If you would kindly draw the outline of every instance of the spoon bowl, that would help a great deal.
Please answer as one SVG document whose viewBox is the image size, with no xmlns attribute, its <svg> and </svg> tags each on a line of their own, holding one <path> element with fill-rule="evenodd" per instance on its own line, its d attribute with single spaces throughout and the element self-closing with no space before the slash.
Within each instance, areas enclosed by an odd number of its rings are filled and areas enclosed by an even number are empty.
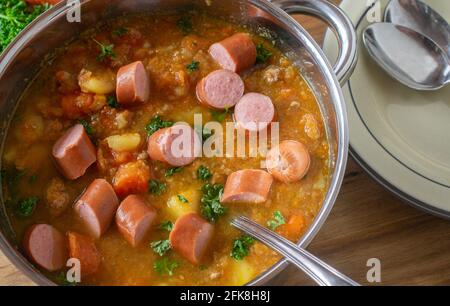
<svg viewBox="0 0 450 306">
<path fill-rule="evenodd" d="M 449 59 L 444 51 L 435 42 L 423 35 L 411 29 L 402 26 L 389 23 L 378 23 L 369 26 L 363 33 L 363 41 L 371 57 L 391 76 L 403 84 L 411 88 L 418 90 L 436 90 L 441 88 L 450 82 L 450 64 Z"/>
</svg>

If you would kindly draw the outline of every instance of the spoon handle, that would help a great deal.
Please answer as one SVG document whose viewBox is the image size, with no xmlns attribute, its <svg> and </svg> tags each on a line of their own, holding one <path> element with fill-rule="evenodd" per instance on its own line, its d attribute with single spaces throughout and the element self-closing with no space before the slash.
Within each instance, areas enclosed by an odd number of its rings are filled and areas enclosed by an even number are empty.
<svg viewBox="0 0 450 306">
<path fill-rule="evenodd" d="M 360 285 L 349 278 L 328 265 L 310 253 L 272 231 L 265 228 L 245 217 L 241 216 L 233 219 L 231 222 L 232 225 L 270 247 L 284 256 L 287 260 L 295 265 L 303 271 L 309 276 L 318 284 L 322 286 L 358 286 Z"/>
</svg>

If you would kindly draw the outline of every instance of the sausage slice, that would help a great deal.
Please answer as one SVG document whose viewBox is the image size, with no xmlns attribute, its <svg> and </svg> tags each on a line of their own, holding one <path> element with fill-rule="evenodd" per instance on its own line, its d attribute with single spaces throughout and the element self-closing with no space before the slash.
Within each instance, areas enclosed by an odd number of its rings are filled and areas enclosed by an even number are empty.
<svg viewBox="0 0 450 306">
<path fill-rule="evenodd" d="M 69 129 L 53 146 L 52 154 L 57 165 L 61 172 L 67 179 L 74 180 L 82 176 L 91 165 L 96 162 L 96 153 L 95 148 L 85 130 L 82 124 L 77 124 Z"/>
<path fill-rule="evenodd" d="M 299 142 L 291 140 L 281 142 L 278 146 L 271 149 L 266 156 L 266 165 L 268 172 L 272 174 L 274 178 L 282 182 L 289 183 L 300 181 L 307 173 L 309 169 L 311 160 L 310 161 L 310 156 L 306 146 Z"/>
<path fill-rule="evenodd" d="M 151 159 L 163 162 L 176 167 L 185 166 L 191 164 L 201 153 L 202 146 L 201 141 L 197 133 L 189 126 L 182 124 L 159 130 L 150 137 L 148 141 L 148 153 Z"/>
<path fill-rule="evenodd" d="M 152 207 L 148 205 L 142 196 L 134 195 L 130 195 L 124 200 L 123 200 L 118 209 L 116 215 L 116 223 L 120 232 L 127 241 L 134 247 L 138 246 L 142 242 L 149 230 L 156 216 L 156 210 Z"/>
<path fill-rule="evenodd" d="M 170 234 L 169 238 L 172 248 L 192 263 L 197 265 L 202 261 L 205 255 L 214 234 L 214 226 L 212 225 L 195 213 L 190 213 L 179 218 L 176 222 L 173 229 Z"/>
<path fill-rule="evenodd" d="M 267 201 L 273 180 L 272 176 L 265 171 L 261 170 L 246 169 L 246 170 L 237 171 L 228 176 L 225 186 L 221 202 L 226 203 L 240 202 L 257 203 L 262 203 Z"/>
<path fill-rule="evenodd" d="M 262 94 L 256 93 L 249 93 L 244 95 L 238 103 L 235 108 L 234 115 L 234 119 L 238 127 L 251 132 L 259 132 L 267 129 L 270 124 L 274 121 L 275 115 L 275 109 L 272 101 L 269 97 Z"/>
<path fill-rule="evenodd" d="M 238 33 L 224 40 L 214 44 L 210 47 L 209 52 L 213 59 L 224 69 L 230 70 L 238 73 L 251 67 L 256 63 L 257 52 L 256 47 L 249 34 L 243 33 Z"/>
<path fill-rule="evenodd" d="M 45 269 L 48 271 L 53 272 L 62 269 L 65 265 L 66 261 L 68 257 L 65 238 L 59 231 L 52 226 L 47 224 L 38 224 L 30 227 L 25 234 L 23 245 L 26 253 L 32 262 Z"/>
<path fill-rule="evenodd" d="M 80 261 L 81 269 L 81 276 L 87 276 L 93 274 L 97 271 L 101 263 L 101 256 L 95 245 L 94 241 L 89 237 L 79 234 L 75 232 L 70 232 L 67 234 L 69 245 L 69 254 L 70 258 L 75 258 Z"/>
<path fill-rule="evenodd" d="M 117 99 L 120 104 L 130 104 L 146 102 L 149 98 L 150 94 L 150 80 L 143 64 L 141 61 L 135 62 L 120 68 L 117 75 L 117 80 L 116 91 Z"/>
<path fill-rule="evenodd" d="M 74 207 L 79 216 L 94 237 L 99 238 L 106 232 L 112 221 L 119 205 L 119 201 L 112 186 L 104 179 L 95 179 L 76 203 Z"/>
<path fill-rule="evenodd" d="M 244 83 L 239 75 L 229 70 L 217 70 L 204 77 L 197 85 L 197 98 L 205 106 L 215 109 L 224 109 L 234 107 L 243 96 L 245 87 Z"/>
</svg>

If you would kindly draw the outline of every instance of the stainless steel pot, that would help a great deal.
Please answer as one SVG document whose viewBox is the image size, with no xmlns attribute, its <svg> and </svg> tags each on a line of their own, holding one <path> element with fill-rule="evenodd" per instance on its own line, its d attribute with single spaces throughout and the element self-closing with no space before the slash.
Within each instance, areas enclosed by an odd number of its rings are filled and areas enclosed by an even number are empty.
<svg viewBox="0 0 450 306">
<path fill-rule="evenodd" d="M 291 59 L 300 70 L 317 97 L 325 120 L 330 144 L 330 161 L 331 171 L 328 191 L 322 209 L 307 232 L 298 243 L 301 247 L 306 247 L 318 232 L 329 214 L 338 194 L 343 178 L 347 160 L 349 134 L 347 125 L 346 110 L 339 82 L 345 83 L 352 72 L 357 60 L 356 36 L 352 23 L 340 9 L 324 0 L 275 0 L 271 2 L 263 0 L 81 0 L 81 23 L 69 23 L 66 18 L 69 10 L 74 8 L 64 1 L 46 12 L 22 32 L 0 57 L 0 120 L 2 127 L 0 134 L 3 145 L 9 123 L 22 93 L 38 70 L 54 49 L 61 46 L 81 32 L 101 22 L 122 14 L 142 13 L 157 14 L 194 8 L 206 11 L 208 14 L 244 25 L 253 31 L 270 36 L 281 50 Z M 318 46 L 307 32 L 293 19 L 286 13 L 304 13 L 313 15 L 326 21 L 334 30 L 339 40 L 340 52 L 334 71 Z M 0 248 L 10 260 L 36 283 L 42 285 L 54 284 L 27 261 L 18 250 L 18 242 L 9 222 L 2 199 L 0 210 Z M 288 265 L 285 260 L 281 260 L 249 284 L 254 285 L 265 283 Z"/>
</svg>

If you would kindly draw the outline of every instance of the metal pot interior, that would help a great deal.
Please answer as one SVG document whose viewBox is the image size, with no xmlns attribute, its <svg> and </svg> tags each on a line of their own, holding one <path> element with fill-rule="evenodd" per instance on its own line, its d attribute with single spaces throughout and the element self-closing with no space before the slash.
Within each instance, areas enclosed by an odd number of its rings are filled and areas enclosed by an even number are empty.
<svg viewBox="0 0 450 306">
<path fill-rule="evenodd" d="M 295 64 L 299 69 L 318 99 L 326 125 L 330 147 L 330 170 L 329 190 L 322 209 L 310 229 L 298 243 L 304 248 L 313 238 L 325 220 L 334 202 L 341 183 L 346 162 L 348 135 L 346 124 L 345 109 L 339 86 L 330 66 L 313 40 L 298 24 L 285 13 L 266 1 L 254 0 L 120 0 L 83 0 L 81 11 L 81 23 L 68 23 L 66 16 L 67 8 L 64 1 L 47 12 L 26 29 L 0 57 L 0 113 L 2 148 L 9 124 L 22 93 L 42 66 L 49 62 L 56 50 L 84 31 L 93 27 L 106 20 L 125 14 L 167 14 L 184 10 L 197 9 L 205 11 L 209 14 L 244 26 L 255 32 L 270 38 Z M 32 279 L 39 284 L 52 284 L 18 252 L 18 240 L 13 231 L 8 219 L 2 197 L 0 208 L 0 246 L 9 259 Z M 260 284 L 267 281 L 285 266 L 285 261 L 281 261 L 250 284 Z"/>
</svg>

